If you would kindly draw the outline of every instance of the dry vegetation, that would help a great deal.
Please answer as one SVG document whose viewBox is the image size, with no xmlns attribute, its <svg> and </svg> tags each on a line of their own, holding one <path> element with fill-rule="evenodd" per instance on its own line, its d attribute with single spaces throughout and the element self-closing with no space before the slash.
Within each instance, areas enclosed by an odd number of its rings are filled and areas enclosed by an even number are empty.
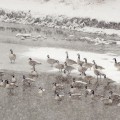
<svg viewBox="0 0 120 120">
<path fill-rule="evenodd" d="M 17 11 L 19 12 L 13 11 L 6 11 L 2 9 L 0 11 L 0 21 L 4 22 L 19 23 L 26 24 L 30 24 L 34 25 L 33 24 L 42 26 L 46 26 L 55 28 L 59 28 L 68 29 L 77 30 L 82 27 L 86 26 L 100 28 L 115 29 L 119 30 L 120 28 L 120 23 L 112 22 L 98 21 L 97 19 L 85 18 L 76 18 L 78 17 L 69 18 L 65 16 L 60 16 L 54 17 L 53 15 L 53 17 L 49 15 L 47 16 L 36 18 L 32 17 L 29 11 L 28 13 L 21 11 Z"/>
</svg>

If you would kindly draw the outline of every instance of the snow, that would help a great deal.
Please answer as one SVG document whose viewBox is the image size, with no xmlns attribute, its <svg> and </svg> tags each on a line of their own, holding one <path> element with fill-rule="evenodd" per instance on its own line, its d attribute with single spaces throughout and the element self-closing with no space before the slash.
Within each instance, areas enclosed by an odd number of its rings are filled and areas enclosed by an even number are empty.
<svg viewBox="0 0 120 120">
<path fill-rule="evenodd" d="M 120 36 L 120 30 L 110 29 L 104 29 L 100 28 L 88 27 L 83 27 L 85 28 L 81 28 L 80 31 L 92 33 L 96 33 L 103 34 L 111 35 L 115 34 L 119 36 Z"/>
<path fill-rule="evenodd" d="M 114 67 L 114 63 L 113 58 L 116 56 L 117 56 L 117 59 L 120 60 L 120 56 L 115 55 L 115 54 L 110 53 L 106 54 L 100 54 L 88 52 L 78 51 L 68 49 L 56 48 L 40 47 L 42 48 L 30 48 L 28 52 L 24 52 L 23 55 L 24 57 L 28 57 L 28 56 L 33 58 L 35 59 L 39 59 L 46 60 L 47 58 L 46 56 L 49 54 L 51 58 L 57 59 L 61 62 L 64 62 L 66 57 L 65 51 L 68 51 L 69 57 L 72 59 L 77 60 L 77 53 L 80 53 L 81 57 L 81 59 L 86 58 L 88 59 L 88 62 L 92 62 L 92 60 L 95 60 L 97 64 L 102 66 L 106 69 L 102 71 L 104 73 L 110 78 L 118 83 L 120 83 L 120 71 L 116 71 L 118 70 Z M 93 72 L 93 71 L 90 70 L 85 73 L 95 76 Z M 73 73 L 78 75 L 79 74 L 77 70 L 78 69 L 75 65 L 76 68 L 74 72 L 73 70 Z M 52 70 L 55 71 L 55 69 Z"/>
<path fill-rule="evenodd" d="M 120 9 L 119 4 L 120 6 L 120 1 L 118 0 L 105 0 L 107 1 L 100 4 L 99 4 L 92 2 L 90 4 L 89 0 L 65 0 L 65 2 L 60 2 L 57 0 L 50 0 L 50 2 L 42 2 L 43 0 L 9 0 L 0 0 L 0 8 L 2 8 L 10 10 L 22 10 L 26 11 L 31 10 L 34 15 L 34 16 L 47 15 L 64 15 L 70 17 L 84 17 L 97 18 L 99 20 L 111 21 L 120 22 L 120 15 L 119 13 Z"/>
</svg>

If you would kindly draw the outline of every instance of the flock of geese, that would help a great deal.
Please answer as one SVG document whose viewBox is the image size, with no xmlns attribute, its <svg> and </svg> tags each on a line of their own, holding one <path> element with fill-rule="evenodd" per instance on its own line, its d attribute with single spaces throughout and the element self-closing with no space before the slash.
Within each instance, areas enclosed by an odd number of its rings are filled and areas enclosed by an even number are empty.
<svg viewBox="0 0 120 120">
<path fill-rule="evenodd" d="M 69 77 L 67 76 L 71 76 L 72 71 L 76 68 L 72 66 L 77 65 L 78 67 L 78 72 L 80 73 L 81 79 L 84 81 L 78 80 L 75 79 L 77 78 L 72 78 L 72 82 L 70 84 L 70 89 L 68 94 L 70 98 L 76 98 L 80 99 L 82 96 L 83 95 L 87 97 L 88 96 L 90 96 L 92 100 L 93 99 L 97 96 L 101 96 L 100 97 L 104 102 L 106 104 L 112 104 L 115 99 L 120 100 L 120 95 L 117 94 L 112 91 L 109 91 L 109 97 L 107 98 L 102 95 L 95 95 L 96 89 L 90 89 L 89 86 L 90 85 L 92 80 L 95 80 L 95 77 L 90 75 L 88 75 L 87 76 L 86 71 L 91 70 L 93 70 L 93 72 L 97 79 L 97 86 L 99 86 L 99 82 L 98 82 L 101 78 L 102 76 L 105 81 L 106 79 L 107 85 L 108 85 L 113 82 L 113 81 L 105 76 L 107 75 L 103 73 L 102 70 L 105 69 L 105 68 L 99 65 L 95 62 L 95 60 L 91 61 L 94 63 L 89 63 L 87 60 L 87 58 L 84 58 L 83 61 L 80 59 L 80 55 L 78 52 L 77 57 L 77 61 L 75 61 L 69 58 L 68 52 L 66 50 L 65 55 L 66 53 L 66 59 L 64 63 L 60 63 L 59 60 L 54 59 L 49 56 L 51 55 L 47 55 L 47 63 L 50 64 L 51 67 L 54 67 L 59 70 L 63 78 L 64 79 Z M 30 87 L 32 83 L 36 81 L 35 77 L 36 78 L 39 75 L 36 69 L 36 65 L 40 65 L 41 63 L 32 59 L 33 58 L 29 58 L 28 64 L 31 66 L 32 66 L 32 70 L 30 74 L 30 77 L 25 77 L 27 76 L 23 75 L 23 85 L 26 85 Z M 5 79 L 4 81 L 3 78 L 4 74 L 5 76 L 5 72 L 1 71 L 0 74 L 1 79 L 0 86 L 1 87 L 3 87 L 11 91 L 12 90 L 14 90 L 14 88 L 18 87 L 17 82 L 16 76 L 13 73 L 11 76 L 11 80 Z M 63 89 L 64 89 L 64 85 L 61 83 L 54 82 L 53 84 L 53 88 L 55 99 L 55 100 L 60 101 L 66 96 L 64 94 L 60 94 Z M 16 62 L 16 54 L 12 51 L 14 50 L 10 49 L 10 53 L 9 57 L 11 64 Z M 120 62 L 117 62 L 116 58 L 113 58 L 115 62 L 114 65 L 119 71 L 120 68 Z M 45 90 L 44 88 L 40 87 L 39 86 L 38 92 L 40 96 L 42 96 Z M 84 90 L 84 93 L 81 93 L 81 89 Z M 75 91 L 79 91 L 80 92 L 75 92 Z"/>
</svg>

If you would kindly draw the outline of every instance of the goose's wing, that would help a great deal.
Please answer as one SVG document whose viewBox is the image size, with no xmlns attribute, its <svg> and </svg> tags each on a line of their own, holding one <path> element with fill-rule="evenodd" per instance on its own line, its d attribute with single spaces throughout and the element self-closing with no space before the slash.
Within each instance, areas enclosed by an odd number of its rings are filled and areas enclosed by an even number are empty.
<svg viewBox="0 0 120 120">
<path fill-rule="evenodd" d="M 117 64 L 120 68 L 120 62 L 119 62 Z"/>
<path fill-rule="evenodd" d="M 62 64 L 57 64 L 55 67 L 55 68 L 62 69 L 64 68 L 64 65 Z"/>
<path fill-rule="evenodd" d="M 49 64 L 52 64 L 57 62 L 57 60 L 49 58 L 47 61 Z"/>
<path fill-rule="evenodd" d="M 32 59 L 32 63 L 35 64 L 42 64 L 40 62 L 33 60 Z"/>
<path fill-rule="evenodd" d="M 67 59 L 66 61 L 68 65 L 77 64 L 77 62 L 71 59 Z"/>
<path fill-rule="evenodd" d="M 16 58 L 16 54 L 13 54 L 14 58 Z"/>
<path fill-rule="evenodd" d="M 70 71 L 74 69 L 75 69 L 75 68 L 71 66 L 68 66 L 64 69 Z"/>
<path fill-rule="evenodd" d="M 29 78 L 25 78 L 25 80 L 33 82 L 35 81 L 35 79 Z"/>
</svg>

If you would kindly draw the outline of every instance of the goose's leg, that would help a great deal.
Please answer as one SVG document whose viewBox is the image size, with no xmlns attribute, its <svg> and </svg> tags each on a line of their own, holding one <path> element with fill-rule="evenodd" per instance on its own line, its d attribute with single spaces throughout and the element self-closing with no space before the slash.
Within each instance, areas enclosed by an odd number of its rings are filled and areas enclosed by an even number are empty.
<svg viewBox="0 0 120 120">
<path fill-rule="evenodd" d="M 90 80 L 88 82 L 90 85 Z"/>
<path fill-rule="evenodd" d="M 98 74 L 97 76 L 97 83 L 98 81 Z"/>
</svg>

